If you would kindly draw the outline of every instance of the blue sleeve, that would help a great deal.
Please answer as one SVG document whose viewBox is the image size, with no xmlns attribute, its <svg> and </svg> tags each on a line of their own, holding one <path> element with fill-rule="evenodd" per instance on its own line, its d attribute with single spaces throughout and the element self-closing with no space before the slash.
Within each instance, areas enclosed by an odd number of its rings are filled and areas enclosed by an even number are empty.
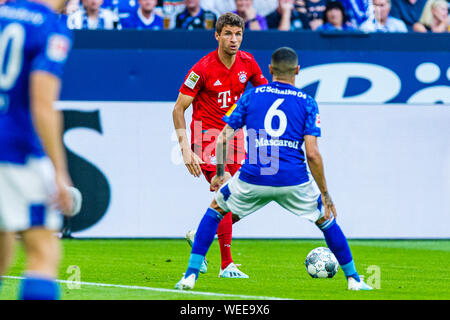
<svg viewBox="0 0 450 320">
<path fill-rule="evenodd" d="M 320 117 L 318 107 L 316 102 L 312 97 L 308 96 L 306 102 L 306 117 L 304 131 L 304 135 L 309 135 L 319 137 L 321 136 L 320 119 Z"/>
<path fill-rule="evenodd" d="M 246 117 L 248 108 L 250 101 L 250 96 L 252 91 L 254 90 L 250 90 L 244 94 L 237 102 L 237 103 L 230 108 L 227 113 L 223 118 L 223 121 L 227 123 L 231 127 L 236 130 L 245 126 L 246 124 Z"/>
<path fill-rule="evenodd" d="M 36 32 L 41 32 L 41 40 L 37 47 L 37 52 L 32 62 L 31 71 L 46 71 L 60 78 L 62 77 L 64 66 L 72 46 L 72 35 L 70 30 L 60 21 L 55 21 L 42 30 L 36 30 Z"/>
</svg>

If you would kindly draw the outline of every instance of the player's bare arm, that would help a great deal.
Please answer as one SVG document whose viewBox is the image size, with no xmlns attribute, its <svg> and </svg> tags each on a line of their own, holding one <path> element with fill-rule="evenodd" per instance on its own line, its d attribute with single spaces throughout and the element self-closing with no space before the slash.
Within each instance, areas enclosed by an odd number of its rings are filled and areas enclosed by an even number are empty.
<svg viewBox="0 0 450 320">
<path fill-rule="evenodd" d="M 190 174 L 198 178 L 202 174 L 200 165 L 203 163 L 202 159 L 191 150 L 189 140 L 186 133 L 186 128 L 185 113 L 186 109 L 190 106 L 194 98 L 194 97 L 180 93 L 178 97 L 173 110 L 173 120 L 178 140 L 182 153 L 184 162 Z"/>
<path fill-rule="evenodd" d="M 31 107 L 34 124 L 37 132 L 42 142 L 44 149 L 51 160 L 55 169 L 55 177 L 57 189 L 57 193 L 55 197 L 55 202 L 58 207 L 63 213 L 69 213 L 72 209 L 73 201 L 72 197 L 68 191 L 66 186 L 73 186 L 67 169 L 65 152 L 62 140 L 62 117 L 61 113 L 53 108 L 53 102 L 58 98 L 60 89 L 60 80 L 52 74 L 42 71 L 34 71 L 30 77 L 30 87 Z"/>
<path fill-rule="evenodd" d="M 321 193 L 322 200 L 325 210 L 324 219 L 331 219 L 331 213 L 336 217 L 337 215 L 335 207 L 330 195 L 329 195 L 328 191 L 325 177 L 322 157 L 319 150 L 317 142 L 317 137 L 308 135 L 305 135 L 305 146 L 307 159 L 309 167 L 314 178 L 318 186 Z"/>
<path fill-rule="evenodd" d="M 216 169 L 216 174 L 211 181 L 211 186 L 213 190 L 217 191 L 223 183 L 224 183 L 231 177 L 230 173 L 226 172 L 225 169 L 227 150 L 227 145 L 229 140 L 232 139 L 236 132 L 236 131 L 227 124 L 223 129 L 219 135 L 217 139 L 216 148 L 216 162 L 217 160 Z"/>
</svg>

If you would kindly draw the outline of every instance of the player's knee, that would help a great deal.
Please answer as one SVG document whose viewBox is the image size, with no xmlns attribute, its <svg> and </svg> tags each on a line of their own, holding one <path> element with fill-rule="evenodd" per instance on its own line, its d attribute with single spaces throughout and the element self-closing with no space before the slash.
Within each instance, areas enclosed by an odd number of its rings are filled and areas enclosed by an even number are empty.
<svg viewBox="0 0 450 320">
<path fill-rule="evenodd" d="M 59 253 L 52 250 L 39 249 L 37 250 L 32 250 L 28 252 L 27 257 L 27 271 L 37 272 L 51 277 L 56 277 L 59 263 Z"/>
<path fill-rule="evenodd" d="M 319 226 L 328 220 L 324 217 L 323 217 L 319 219 L 314 223 L 318 226 Z"/>
<path fill-rule="evenodd" d="M 9 267 L 12 260 L 12 254 L 3 254 L 1 255 L 0 256 L 0 277 L 6 273 Z"/>
<path fill-rule="evenodd" d="M 27 253 L 28 259 L 34 261 L 35 263 L 48 264 L 53 264 L 57 262 L 58 258 L 58 254 L 56 251 L 49 247 L 37 246 L 32 247 Z"/>
<path fill-rule="evenodd" d="M 226 211 L 221 208 L 218 204 L 215 199 L 214 199 L 211 204 L 210 207 L 218 212 L 223 216 L 227 213 Z"/>
<path fill-rule="evenodd" d="M 44 233 L 42 237 L 40 237 L 36 234 L 32 235 L 34 236 L 24 238 L 25 249 L 29 267 L 33 269 L 40 268 L 48 269 L 52 269 L 57 265 L 59 261 L 60 251 L 58 240 L 56 238 L 47 236 Z"/>
<path fill-rule="evenodd" d="M 232 214 L 232 222 L 233 224 L 239 221 L 240 219 L 240 217 L 238 215 Z"/>
</svg>

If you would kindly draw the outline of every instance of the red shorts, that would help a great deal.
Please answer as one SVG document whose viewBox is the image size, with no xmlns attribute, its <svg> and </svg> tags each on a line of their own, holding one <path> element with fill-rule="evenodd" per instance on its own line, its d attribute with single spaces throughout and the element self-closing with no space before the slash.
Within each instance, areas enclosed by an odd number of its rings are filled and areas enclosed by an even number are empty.
<svg viewBox="0 0 450 320">
<path fill-rule="evenodd" d="M 206 179 L 210 184 L 212 179 L 216 174 L 216 166 L 211 164 L 203 164 L 202 166 L 201 164 L 201 169 Z M 241 168 L 241 164 L 237 163 L 233 163 L 231 164 L 226 164 L 225 167 L 225 171 L 230 173 L 233 176 Z M 209 191 L 215 191 L 213 190 L 209 189 L 211 190 Z"/>
</svg>

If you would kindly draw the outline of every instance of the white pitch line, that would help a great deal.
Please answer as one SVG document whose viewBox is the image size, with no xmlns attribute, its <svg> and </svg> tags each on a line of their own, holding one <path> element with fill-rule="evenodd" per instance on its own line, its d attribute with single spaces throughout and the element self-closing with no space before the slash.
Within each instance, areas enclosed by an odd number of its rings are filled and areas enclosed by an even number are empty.
<svg viewBox="0 0 450 320">
<path fill-rule="evenodd" d="M 267 300 L 290 300 L 292 299 L 285 298 L 262 296 L 240 295 L 209 292 L 191 291 L 184 291 L 172 289 L 158 288 L 139 286 L 118 285 L 114 284 L 110 284 L 87 282 L 79 282 L 63 280 L 56 280 L 56 282 L 74 285 L 79 285 L 94 286 L 103 287 L 118 288 L 140 290 L 160 292 L 175 293 L 179 294 L 211 296 L 221 297 L 238 298 L 246 299 Z M 4 276 L 1 278 L 8 279 L 21 280 L 25 277 L 9 276 Z"/>
</svg>

